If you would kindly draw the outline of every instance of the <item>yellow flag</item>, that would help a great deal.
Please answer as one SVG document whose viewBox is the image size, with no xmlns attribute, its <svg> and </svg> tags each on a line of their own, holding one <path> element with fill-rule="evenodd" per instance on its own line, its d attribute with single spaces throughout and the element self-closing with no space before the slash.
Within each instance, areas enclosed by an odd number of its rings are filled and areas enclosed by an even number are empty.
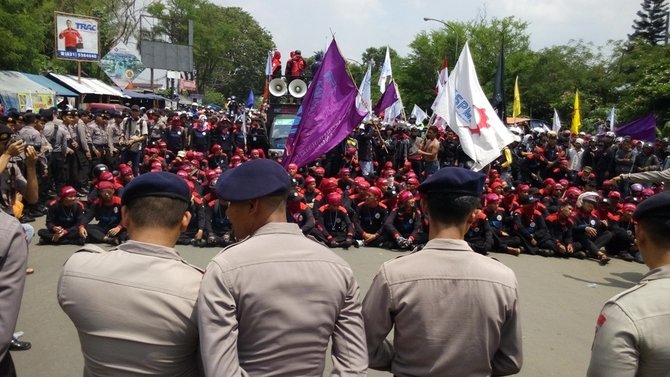
<svg viewBox="0 0 670 377">
<path fill-rule="evenodd" d="M 578 134 L 579 132 L 580 127 L 581 123 L 580 108 L 579 101 L 579 94 L 577 89 L 575 96 L 574 105 L 573 109 L 574 109 L 572 121 L 571 126 L 571 130 L 573 134 Z"/>
<path fill-rule="evenodd" d="M 514 96 L 512 114 L 513 118 L 514 118 L 518 117 L 521 113 L 521 104 L 519 88 L 518 83 L 518 76 L 517 76 L 515 81 L 514 92 Z"/>
</svg>

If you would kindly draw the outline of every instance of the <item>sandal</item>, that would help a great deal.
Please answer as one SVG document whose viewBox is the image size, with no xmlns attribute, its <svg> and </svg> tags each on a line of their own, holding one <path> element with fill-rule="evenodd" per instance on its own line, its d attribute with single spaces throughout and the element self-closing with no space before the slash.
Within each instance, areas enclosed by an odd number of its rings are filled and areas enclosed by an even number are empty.
<svg viewBox="0 0 670 377">
<path fill-rule="evenodd" d="M 597 254 L 598 263 L 602 265 L 606 265 L 611 259 L 604 253 L 601 252 Z"/>
</svg>

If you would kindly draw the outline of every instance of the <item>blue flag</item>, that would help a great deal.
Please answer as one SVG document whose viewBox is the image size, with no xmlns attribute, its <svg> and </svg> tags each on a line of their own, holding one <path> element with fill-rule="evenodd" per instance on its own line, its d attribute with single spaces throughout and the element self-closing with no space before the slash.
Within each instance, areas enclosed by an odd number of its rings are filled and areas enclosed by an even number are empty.
<svg viewBox="0 0 670 377">
<path fill-rule="evenodd" d="M 246 106 L 248 108 L 252 108 L 254 104 L 255 100 L 255 97 L 252 89 L 251 88 L 247 99 Z"/>
</svg>

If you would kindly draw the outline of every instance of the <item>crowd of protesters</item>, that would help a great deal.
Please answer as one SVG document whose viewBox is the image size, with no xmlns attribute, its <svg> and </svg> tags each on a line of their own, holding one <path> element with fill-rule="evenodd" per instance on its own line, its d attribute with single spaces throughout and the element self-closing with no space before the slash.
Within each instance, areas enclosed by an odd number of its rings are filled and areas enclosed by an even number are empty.
<svg viewBox="0 0 670 377">
<path fill-rule="evenodd" d="M 121 223 L 120 196 L 125 185 L 143 172 L 170 171 L 184 179 L 192 190 L 191 222 L 178 243 L 207 247 L 225 247 L 236 240 L 226 215 L 227 202 L 217 198 L 213 188 L 220 174 L 251 159 L 271 158 L 281 162 L 281 155 L 269 152 L 264 112 L 248 112 L 232 101 L 220 112 L 196 104 L 178 111 L 132 107 L 128 113 L 48 110 L 20 113 L 10 110 L 2 121 L 15 132 L 4 151 L 19 171 L 26 168 L 18 146 L 32 146 L 38 153 L 39 202 L 17 207 L 14 201 L 16 184 L 4 184 L 1 207 L 27 224 L 46 214 L 46 228 L 38 230 L 40 244 L 82 244 L 86 242 L 117 245 L 127 238 Z M 477 253 L 497 252 L 561 257 L 592 258 L 605 265 L 613 255 L 629 261 L 641 261 L 634 239 L 632 214 L 641 201 L 659 191 L 670 178 L 670 152 L 667 138 L 652 143 L 636 141 L 607 132 L 596 135 L 551 132 L 521 124 L 510 127 L 519 140 L 504 149 L 499 159 L 484 170 L 488 177 L 480 208 L 465 238 Z M 375 117 L 322 157 L 307 166 L 287 165 L 294 186 L 288 196 L 287 220 L 298 223 L 304 233 L 331 247 L 379 247 L 398 250 L 420 249 L 427 240 L 429 221 L 419 207 L 417 186 L 429 175 L 446 166 L 472 167 L 473 163 L 461 148 L 457 136 L 447 128 L 415 124 L 415 120 L 384 125 Z"/>
</svg>

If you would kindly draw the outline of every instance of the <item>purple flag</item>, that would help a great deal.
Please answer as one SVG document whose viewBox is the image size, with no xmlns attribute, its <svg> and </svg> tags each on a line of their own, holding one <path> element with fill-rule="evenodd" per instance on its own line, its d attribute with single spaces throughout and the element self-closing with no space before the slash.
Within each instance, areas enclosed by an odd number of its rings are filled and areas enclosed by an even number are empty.
<svg viewBox="0 0 670 377">
<path fill-rule="evenodd" d="M 634 139 L 652 142 L 656 140 L 656 116 L 651 112 L 650 114 L 621 126 L 615 129 L 615 134 L 618 136 L 629 136 Z"/>
<path fill-rule="evenodd" d="M 355 85 L 346 68 L 346 62 L 340 53 L 335 40 L 333 39 L 313 80 L 304 97 L 295 122 L 287 139 L 283 161 L 284 166 L 293 163 L 302 166 L 313 161 L 330 150 L 347 137 L 362 120 L 366 114 L 360 114 L 357 109 L 356 100 L 358 93 Z"/>
<path fill-rule="evenodd" d="M 384 93 L 375 106 L 373 110 L 375 114 L 379 115 L 386 109 L 394 104 L 398 100 L 398 96 L 395 85 L 394 81 L 391 81 L 387 87 Z"/>
</svg>

